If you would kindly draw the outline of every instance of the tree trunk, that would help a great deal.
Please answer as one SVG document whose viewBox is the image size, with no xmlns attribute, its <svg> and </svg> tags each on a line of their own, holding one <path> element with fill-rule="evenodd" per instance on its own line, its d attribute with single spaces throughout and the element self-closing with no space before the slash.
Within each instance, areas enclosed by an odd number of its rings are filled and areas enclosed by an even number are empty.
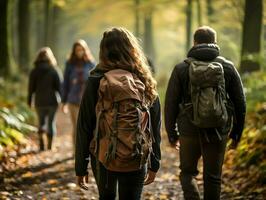
<svg viewBox="0 0 266 200">
<path fill-rule="evenodd" d="M 19 58 L 18 56 L 19 62 L 19 66 L 22 71 L 26 72 L 29 70 L 30 44 L 30 35 L 29 37 L 30 31 L 30 0 L 19 0 L 18 5 L 18 37 L 18 46 L 19 50 L 18 52 Z"/>
<path fill-rule="evenodd" d="M 210 24 L 214 22 L 214 17 L 213 19 L 214 11 L 213 4 L 213 0 L 207 0 L 207 9 L 208 21 Z"/>
<path fill-rule="evenodd" d="M 51 0 L 45 0 L 45 4 L 44 5 L 45 9 L 44 16 L 44 45 L 49 46 L 51 41 L 51 33 L 50 29 L 51 31 L 50 25 L 51 27 L 51 2 L 52 4 Z"/>
<path fill-rule="evenodd" d="M 242 43 L 241 60 L 240 68 L 241 72 L 248 72 L 255 71 L 260 69 L 261 53 L 261 49 L 262 29 L 263 9 L 263 4 L 262 0 L 246 0 L 245 9 L 245 13 L 243 27 Z"/>
<path fill-rule="evenodd" d="M 44 2 L 42 1 L 34 1 L 35 5 L 34 6 L 35 10 L 34 11 L 34 18 L 31 19 L 34 20 L 34 25 L 36 32 L 35 43 L 34 47 L 35 51 L 37 51 L 42 47 L 45 45 L 44 36 L 45 36 L 44 29 L 45 31 L 44 20 L 44 15 L 40 15 L 39 13 L 43 13 L 44 11 Z"/>
<path fill-rule="evenodd" d="M 201 0 L 197 0 L 197 14 L 198 22 L 198 26 L 202 26 L 202 13 Z"/>
<path fill-rule="evenodd" d="M 153 37 L 153 33 L 152 16 L 152 10 L 145 12 L 144 23 L 144 52 L 145 52 L 147 57 L 153 61 L 154 61 L 155 57 L 155 50 Z"/>
<path fill-rule="evenodd" d="M 135 0 L 135 35 L 138 39 L 140 36 L 140 15 L 139 8 L 140 2 L 139 0 Z"/>
<path fill-rule="evenodd" d="M 187 51 L 191 48 L 192 40 L 192 0 L 187 0 L 186 17 L 187 15 L 186 26 L 186 51 Z"/>
<path fill-rule="evenodd" d="M 10 35 L 8 29 L 9 29 L 8 26 L 10 23 L 8 23 L 9 18 L 8 15 L 8 10 L 9 0 L 0 0 L 0 76 L 4 76 L 8 75 L 10 66 L 10 42 L 9 44 L 10 39 Z"/>
<path fill-rule="evenodd" d="M 59 53 L 58 45 L 60 39 L 59 35 L 60 27 L 59 19 L 62 11 L 60 7 L 56 5 L 54 5 L 52 9 L 53 13 L 52 18 L 52 26 L 51 43 L 51 47 L 54 54 L 57 59 L 59 55 Z"/>
</svg>

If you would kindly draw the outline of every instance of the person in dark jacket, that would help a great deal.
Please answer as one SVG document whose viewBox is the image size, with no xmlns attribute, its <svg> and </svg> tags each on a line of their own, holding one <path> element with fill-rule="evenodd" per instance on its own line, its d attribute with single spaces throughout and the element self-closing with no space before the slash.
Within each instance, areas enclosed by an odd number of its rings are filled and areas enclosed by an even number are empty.
<svg viewBox="0 0 266 200">
<path fill-rule="evenodd" d="M 198 173 L 197 165 L 200 157 L 203 156 L 204 199 L 209 200 L 215 200 L 220 199 L 222 166 L 223 162 L 226 145 L 229 136 L 231 140 L 231 147 L 235 148 L 240 140 L 244 125 L 246 106 L 242 83 L 239 75 L 233 63 L 219 56 L 219 48 L 216 42 L 216 31 L 209 27 L 205 26 L 197 29 L 194 35 L 194 45 L 189 51 L 187 56 L 197 60 L 209 62 L 217 59 L 222 65 L 224 70 L 225 86 L 226 92 L 229 97 L 229 101 L 233 104 L 234 110 L 230 115 L 234 115 L 234 122 L 230 132 L 230 121 L 225 127 L 221 127 L 218 135 L 213 128 L 207 129 L 200 129 L 193 124 L 190 118 L 182 108 L 187 103 L 191 102 L 189 87 L 189 65 L 186 61 L 177 64 L 173 70 L 166 93 L 165 106 L 165 124 L 170 144 L 180 150 L 180 170 L 181 168 L 180 179 L 185 199 L 201 199 L 195 178 Z"/>
<path fill-rule="evenodd" d="M 116 198 L 117 184 L 118 181 L 119 200 L 124 200 L 136 200 L 140 199 L 143 187 L 143 183 L 148 184 L 152 183 L 155 179 L 156 173 L 159 169 L 161 156 L 160 147 L 161 135 L 160 137 L 161 125 L 161 117 L 160 104 L 156 89 L 156 83 L 152 76 L 143 54 L 135 37 L 128 30 L 121 28 L 114 28 L 104 32 L 100 47 L 100 62 L 91 73 L 87 82 L 85 92 L 83 96 L 79 113 L 77 128 L 75 163 L 75 169 L 78 181 L 78 185 L 84 189 L 88 189 L 85 184 L 85 181 L 88 182 L 88 171 L 87 171 L 89 159 L 90 159 L 94 176 L 97 177 L 96 173 L 100 173 L 100 180 L 96 179 L 100 198 L 101 199 L 111 200 Z M 106 169 L 101 163 L 98 170 L 96 166 L 96 159 L 89 151 L 89 147 L 93 137 L 93 133 L 96 126 L 95 106 L 97 102 L 99 83 L 105 72 L 107 72 L 114 69 L 124 69 L 136 74 L 145 86 L 145 96 L 150 107 L 151 121 L 152 129 L 155 141 L 152 146 L 153 150 L 150 165 L 139 170 L 130 172 L 114 172 Z"/>
<path fill-rule="evenodd" d="M 81 102 L 81 98 L 84 92 L 85 84 L 89 74 L 89 72 L 95 65 L 93 56 L 86 42 L 80 39 L 73 44 L 72 51 L 70 57 L 66 63 L 66 67 L 64 72 L 63 93 L 62 97 L 63 111 L 66 114 L 69 110 L 73 129 L 72 133 L 73 137 L 73 152 L 75 147 L 76 126 L 79 108 Z"/>
<path fill-rule="evenodd" d="M 56 60 L 50 48 L 48 47 L 43 47 L 39 52 L 34 62 L 35 68 L 31 71 L 29 79 L 28 100 L 28 105 L 31 106 L 32 104 L 33 94 L 34 96 L 34 102 L 36 109 L 39 121 L 39 127 L 38 131 L 39 135 L 40 149 L 42 152 L 44 149 L 43 133 L 47 132 L 48 149 L 52 149 L 52 142 L 53 138 L 56 133 L 55 122 L 55 115 L 60 101 L 61 93 L 60 87 L 61 83 L 59 74 L 56 68 L 57 64 Z M 48 129 L 46 130 L 44 129 L 46 120 L 47 118 L 48 126 L 47 124 Z"/>
</svg>

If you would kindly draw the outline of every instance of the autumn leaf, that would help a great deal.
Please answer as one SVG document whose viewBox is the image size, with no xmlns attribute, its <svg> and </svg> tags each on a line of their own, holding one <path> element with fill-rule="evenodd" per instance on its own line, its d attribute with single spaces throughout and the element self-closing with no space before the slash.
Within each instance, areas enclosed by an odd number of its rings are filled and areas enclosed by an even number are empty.
<svg viewBox="0 0 266 200">
<path fill-rule="evenodd" d="M 58 183 L 58 181 L 54 179 L 49 179 L 48 182 L 48 184 L 53 185 Z"/>
</svg>

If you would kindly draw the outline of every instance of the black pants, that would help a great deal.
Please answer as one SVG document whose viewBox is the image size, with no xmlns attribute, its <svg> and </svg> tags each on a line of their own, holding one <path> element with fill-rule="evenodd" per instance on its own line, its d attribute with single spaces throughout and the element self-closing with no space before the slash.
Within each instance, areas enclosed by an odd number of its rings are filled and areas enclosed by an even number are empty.
<svg viewBox="0 0 266 200">
<path fill-rule="evenodd" d="M 141 199 L 141 195 L 143 188 L 143 184 L 146 173 L 146 169 L 144 168 L 138 171 L 128 172 L 115 172 L 107 170 L 100 162 L 97 168 L 96 166 L 96 161 L 94 157 L 92 156 L 91 162 L 93 173 L 96 178 L 99 194 L 99 199 L 102 200 L 114 200 L 116 199 L 117 187 L 118 185 L 118 190 L 119 200 L 139 200 Z M 99 174 L 96 169 L 99 168 Z"/>
<path fill-rule="evenodd" d="M 47 129 L 46 131 L 48 135 L 53 136 L 56 134 L 55 116 L 56 115 L 57 107 L 58 106 L 49 106 L 45 107 L 36 107 L 36 109 L 39 121 L 39 132 L 44 131 L 46 123 L 46 118 L 47 120 Z"/>
<path fill-rule="evenodd" d="M 220 200 L 221 184 L 221 176 L 227 138 L 227 136 L 222 134 L 220 138 L 214 133 L 206 135 L 200 133 L 196 135 L 180 135 L 180 167 L 181 171 L 180 175 L 180 179 L 185 199 L 188 200 L 200 199 L 200 196 L 197 184 L 195 178 L 198 174 L 198 170 L 197 168 L 198 162 L 201 156 L 203 157 L 203 168 L 204 190 L 204 200 Z"/>
</svg>

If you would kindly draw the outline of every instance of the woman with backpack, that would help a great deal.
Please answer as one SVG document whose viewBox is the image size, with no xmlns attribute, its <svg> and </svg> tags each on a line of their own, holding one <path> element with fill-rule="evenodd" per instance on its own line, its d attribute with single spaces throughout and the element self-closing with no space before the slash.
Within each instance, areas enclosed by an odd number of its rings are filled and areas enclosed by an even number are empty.
<svg viewBox="0 0 266 200">
<path fill-rule="evenodd" d="M 67 113 L 69 110 L 73 129 L 73 152 L 75 147 L 76 126 L 79 108 L 81 100 L 84 90 L 86 81 L 88 77 L 90 71 L 95 65 L 93 56 L 86 42 L 80 39 L 73 44 L 72 51 L 69 58 L 66 63 L 64 74 L 63 91 L 62 101 L 63 107 L 63 113 Z"/>
<path fill-rule="evenodd" d="M 49 47 L 45 47 L 40 49 L 34 62 L 35 67 L 30 74 L 29 80 L 28 101 L 28 105 L 31 106 L 32 104 L 33 95 L 35 96 L 34 101 L 39 121 L 39 127 L 38 131 L 39 137 L 39 143 L 40 151 L 43 151 L 45 149 L 44 146 L 43 134 L 46 132 L 47 134 L 47 139 L 48 143 L 47 147 L 49 150 L 52 148 L 52 144 L 53 138 L 56 133 L 55 120 L 55 116 L 58 106 L 60 99 L 60 86 L 61 88 L 60 78 L 56 68 L 57 68 L 57 62 L 53 54 L 53 53 Z M 47 125 L 48 129 L 46 130 L 44 128 L 46 124 L 46 118 L 48 123 Z"/>
<path fill-rule="evenodd" d="M 160 166 L 160 160 L 161 156 L 160 147 L 161 115 L 160 104 L 156 88 L 156 82 L 152 76 L 145 57 L 140 47 L 136 38 L 127 30 L 123 28 L 113 28 L 104 32 L 100 46 L 99 63 L 96 67 L 90 74 L 82 100 L 78 119 L 76 144 L 75 167 L 78 184 L 82 189 L 88 189 L 84 182 L 88 182 L 88 174 L 87 167 L 90 159 L 94 176 L 98 187 L 99 195 L 99 199 L 111 200 L 116 198 L 117 185 L 119 200 L 140 200 L 143 186 L 152 183 Z"/>
</svg>

